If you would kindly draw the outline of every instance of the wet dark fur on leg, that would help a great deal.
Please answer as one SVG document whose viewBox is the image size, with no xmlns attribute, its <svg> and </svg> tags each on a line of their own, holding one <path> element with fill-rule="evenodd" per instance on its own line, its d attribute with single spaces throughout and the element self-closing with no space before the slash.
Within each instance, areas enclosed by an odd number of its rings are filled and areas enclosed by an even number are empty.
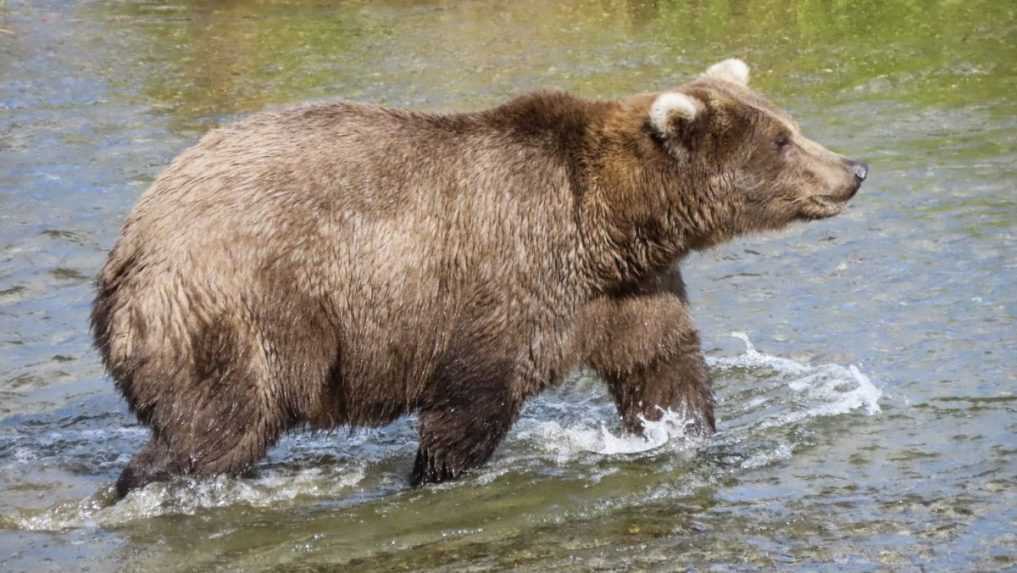
<svg viewBox="0 0 1017 573">
<path fill-rule="evenodd" d="M 691 425 L 690 430 L 705 435 L 715 431 L 714 403 L 708 371 L 700 347 L 699 337 L 690 315 L 683 281 L 678 270 L 674 269 L 620 291 L 616 295 L 589 306 L 581 318 L 581 329 L 585 336 L 587 361 L 607 382 L 626 429 L 637 433 L 643 430 L 642 420 L 658 420 L 667 408 L 687 416 Z"/>
<path fill-rule="evenodd" d="M 140 450 L 133 457 L 127 466 L 121 473 L 115 484 L 115 492 L 117 499 L 124 497 L 131 491 L 145 486 L 152 482 L 169 480 L 172 476 L 182 473 L 174 461 L 173 456 L 167 447 L 153 438 Z"/>
</svg>

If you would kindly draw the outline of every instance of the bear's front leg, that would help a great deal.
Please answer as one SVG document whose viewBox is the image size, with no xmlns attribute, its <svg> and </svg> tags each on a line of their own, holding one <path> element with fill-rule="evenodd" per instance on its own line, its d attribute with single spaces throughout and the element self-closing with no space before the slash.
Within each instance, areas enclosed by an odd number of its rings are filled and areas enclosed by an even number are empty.
<svg viewBox="0 0 1017 573">
<path fill-rule="evenodd" d="M 643 430 L 642 420 L 658 420 L 666 409 L 684 413 L 692 419 L 694 432 L 705 435 L 715 431 L 714 404 L 710 381 L 700 346 L 700 341 L 683 298 L 683 290 L 660 289 L 648 292 L 644 290 L 617 297 L 604 298 L 594 302 L 585 310 L 580 327 L 584 336 L 588 363 L 605 379 L 627 430 L 637 434 Z"/>
<path fill-rule="evenodd" d="M 518 416 L 522 400 L 513 397 L 510 383 L 498 381 L 456 385 L 442 390 L 435 399 L 421 409 L 418 420 L 420 444 L 410 481 L 415 487 L 427 483 L 436 483 L 458 478 L 465 471 L 483 464 L 489 459 Z"/>
</svg>

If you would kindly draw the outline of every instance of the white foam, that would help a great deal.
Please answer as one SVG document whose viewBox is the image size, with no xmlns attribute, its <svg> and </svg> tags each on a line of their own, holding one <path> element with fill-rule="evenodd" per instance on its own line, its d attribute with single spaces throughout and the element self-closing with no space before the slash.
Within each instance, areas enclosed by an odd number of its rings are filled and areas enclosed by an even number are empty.
<svg viewBox="0 0 1017 573">
<path fill-rule="evenodd" d="M 36 452 L 29 448 L 25 447 L 19 447 L 15 449 L 13 458 L 14 458 L 15 463 L 23 464 L 27 464 L 38 459 Z"/>
<path fill-rule="evenodd" d="M 564 427 L 555 421 L 544 421 L 535 423 L 533 428 L 520 433 L 521 438 L 536 442 L 544 451 L 553 455 L 556 463 L 563 464 L 586 452 L 603 455 L 634 454 L 656 450 L 670 443 L 683 443 L 691 446 L 691 441 L 687 440 L 688 429 L 695 424 L 695 420 L 683 413 L 679 413 L 669 410 L 663 410 L 660 419 L 655 421 L 643 419 L 644 431 L 642 435 L 612 432 L 602 421 L 595 427 L 582 423 Z"/>
<path fill-rule="evenodd" d="M 757 452 L 746 459 L 739 466 L 744 469 L 754 469 L 770 465 L 778 461 L 786 460 L 791 458 L 793 451 L 792 445 L 781 443 L 773 449 L 761 452 Z"/>
<path fill-rule="evenodd" d="M 743 354 L 732 357 L 707 357 L 707 361 L 710 366 L 732 368 L 753 368 L 766 367 L 782 373 L 793 374 L 799 374 L 809 372 L 811 367 L 793 360 L 758 352 L 750 340 L 747 334 L 743 332 L 732 332 L 730 336 L 742 340 L 747 347 Z"/>
<path fill-rule="evenodd" d="M 109 494 L 100 493 L 80 501 L 60 504 L 41 513 L 23 517 L 13 517 L 12 521 L 20 528 L 33 531 L 54 531 L 80 527 L 110 526 L 157 516 L 179 514 L 192 515 L 201 510 L 239 505 L 265 507 L 294 500 L 299 497 L 318 498 L 334 498 L 349 494 L 347 489 L 359 483 L 365 478 L 365 467 L 357 466 L 340 473 L 317 468 L 305 469 L 289 475 L 276 474 L 254 479 L 237 479 L 224 476 L 208 480 L 184 480 L 167 483 L 157 483 L 131 493 L 115 505 L 107 505 L 102 498 Z"/>
<path fill-rule="evenodd" d="M 841 415 L 861 409 L 868 415 L 878 414 L 881 410 L 878 402 L 883 392 L 871 382 L 854 364 L 846 367 L 834 364 L 820 366 L 815 373 L 788 383 L 791 390 L 804 395 L 806 403 L 813 404 L 804 410 L 795 411 L 766 419 L 759 425 L 760 429 L 785 425 L 810 418 Z"/>
<path fill-rule="evenodd" d="M 765 368 L 775 371 L 778 377 L 786 382 L 786 387 L 794 393 L 796 399 L 789 404 L 791 411 L 770 415 L 755 425 L 754 429 L 764 429 L 788 425 L 810 418 L 841 415 L 861 409 L 866 415 L 873 415 L 882 411 L 878 403 L 884 393 L 855 365 L 824 364 L 815 366 L 759 352 L 744 332 L 732 332 L 732 336 L 743 341 L 746 346 L 745 352 L 737 357 L 708 358 L 709 365 L 719 368 Z M 749 404 L 758 402 L 758 397 Z"/>
</svg>

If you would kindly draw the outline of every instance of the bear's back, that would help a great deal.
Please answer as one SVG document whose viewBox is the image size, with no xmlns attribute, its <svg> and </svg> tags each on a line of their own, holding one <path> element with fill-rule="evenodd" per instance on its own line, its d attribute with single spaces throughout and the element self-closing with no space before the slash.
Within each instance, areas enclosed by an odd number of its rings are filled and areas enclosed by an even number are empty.
<svg viewBox="0 0 1017 573">
<path fill-rule="evenodd" d="M 125 225 L 125 236 L 139 234 L 139 240 L 159 243 L 159 248 L 186 251 L 211 248 L 212 243 L 244 244 L 253 241 L 264 245 L 310 246 L 315 235 L 350 241 L 405 234 L 435 246 L 451 239 L 483 244 L 496 237 L 499 242 L 524 236 L 549 211 L 568 207 L 568 166 L 548 153 L 546 138 L 516 132 L 509 126 L 478 114 L 434 115 L 349 103 L 334 103 L 257 114 L 239 122 L 212 131 L 174 160 L 142 197 Z"/>
<path fill-rule="evenodd" d="M 194 330 L 193 321 L 205 322 L 222 315 L 252 330 L 265 330 L 265 320 L 326 320 L 355 338 L 364 325 L 385 325 L 410 337 L 483 315 L 485 322 L 509 329 L 532 313 L 545 313 L 560 301 L 548 299 L 532 304 L 533 293 L 557 293 L 541 285 L 562 280 L 562 262 L 576 245 L 569 164 L 553 152 L 560 146 L 553 123 L 542 126 L 514 108 L 505 113 L 432 115 L 340 102 L 265 113 L 213 131 L 179 156 L 157 179 L 132 212 L 100 278 L 100 285 L 117 283 L 118 300 L 147 318 L 151 340 Z"/>
</svg>

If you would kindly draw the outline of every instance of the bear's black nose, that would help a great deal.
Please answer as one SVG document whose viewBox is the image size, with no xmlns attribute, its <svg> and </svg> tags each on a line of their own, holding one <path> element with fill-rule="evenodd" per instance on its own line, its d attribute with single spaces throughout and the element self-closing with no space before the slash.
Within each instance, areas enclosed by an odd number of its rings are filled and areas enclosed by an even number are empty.
<svg viewBox="0 0 1017 573">
<path fill-rule="evenodd" d="M 869 168 L 867 164 L 863 162 L 859 162 L 853 161 L 851 167 L 856 180 L 860 183 L 865 180 L 869 172 Z"/>
</svg>

